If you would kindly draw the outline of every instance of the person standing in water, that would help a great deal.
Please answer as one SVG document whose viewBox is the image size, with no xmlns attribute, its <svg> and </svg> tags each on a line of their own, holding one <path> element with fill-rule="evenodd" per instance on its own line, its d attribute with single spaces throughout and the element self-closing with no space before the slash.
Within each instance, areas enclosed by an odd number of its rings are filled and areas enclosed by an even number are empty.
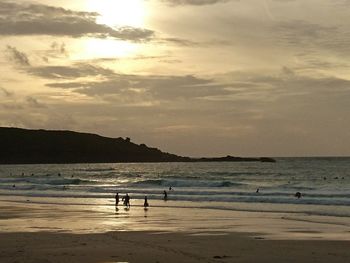
<svg viewBox="0 0 350 263">
<path fill-rule="evenodd" d="M 118 206 L 119 202 L 119 193 L 116 193 L 115 198 L 115 206 Z"/>
<path fill-rule="evenodd" d="M 145 196 L 144 203 L 144 208 L 150 207 L 149 206 L 149 205 L 148 201 L 147 196 Z"/>
<path fill-rule="evenodd" d="M 127 194 L 121 199 L 124 201 L 124 205 L 129 208 L 130 208 L 130 198 L 128 194 Z"/>
<path fill-rule="evenodd" d="M 163 193 L 164 197 L 163 198 L 165 202 L 167 199 L 167 193 L 165 189 Z"/>
</svg>

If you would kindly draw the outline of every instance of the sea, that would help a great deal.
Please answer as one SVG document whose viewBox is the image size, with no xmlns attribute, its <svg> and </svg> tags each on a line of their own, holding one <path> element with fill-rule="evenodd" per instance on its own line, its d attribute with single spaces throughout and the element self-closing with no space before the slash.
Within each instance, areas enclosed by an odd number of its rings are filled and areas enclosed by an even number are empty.
<svg viewBox="0 0 350 263">
<path fill-rule="evenodd" d="M 6 165 L 0 165 L 0 199 L 16 197 L 28 201 L 32 198 L 48 198 L 58 203 L 65 200 L 83 200 L 87 203 L 97 200 L 108 205 L 113 205 L 115 193 L 119 193 L 120 197 L 128 193 L 131 198 L 131 203 L 141 203 L 146 195 L 151 206 L 153 201 L 166 206 L 180 206 L 229 210 L 301 213 L 315 215 L 350 217 L 350 157 L 322 157 L 317 158 L 276 158 L 276 163 L 252 162 L 162 163 L 66 164 Z M 167 201 L 162 202 L 164 190 L 168 195 Z M 302 193 L 300 199 L 295 196 L 296 192 Z"/>
</svg>

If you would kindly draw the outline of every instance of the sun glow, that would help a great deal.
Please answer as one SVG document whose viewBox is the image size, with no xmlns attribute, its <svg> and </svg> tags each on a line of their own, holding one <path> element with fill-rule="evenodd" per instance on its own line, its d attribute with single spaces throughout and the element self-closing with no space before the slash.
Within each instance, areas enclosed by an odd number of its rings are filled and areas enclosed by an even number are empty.
<svg viewBox="0 0 350 263">
<path fill-rule="evenodd" d="M 87 6 L 89 10 L 96 12 L 100 14 L 100 16 L 97 21 L 98 23 L 105 24 L 112 27 L 115 26 L 123 26 L 144 27 L 144 25 L 146 14 L 146 8 L 143 0 L 87 0 Z"/>
<path fill-rule="evenodd" d="M 145 28 L 146 6 L 143 0 L 86 0 L 85 5 L 86 9 L 91 12 L 95 12 L 99 14 L 96 23 L 103 24 L 113 28 L 126 26 L 140 28 Z M 140 47 L 136 44 L 128 41 L 108 39 L 94 39 L 93 38 L 85 40 L 80 53 L 90 58 L 113 57 L 118 58 L 127 56 L 137 51 Z"/>
<path fill-rule="evenodd" d="M 74 44 L 74 49 L 72 44 L 70 49 L 74 50 L 70 56 L 71 59 L 75 61 L 88 60 L 95 60 L 96 62 L 100 62 L 116 64 L 120 65 L 120 59 L 127 57 L 132 56 L 138 52 L 142 47 L 137 43 L 133 43 L 128 41 L 109 39 L 87 38 Z"/>
</svg>

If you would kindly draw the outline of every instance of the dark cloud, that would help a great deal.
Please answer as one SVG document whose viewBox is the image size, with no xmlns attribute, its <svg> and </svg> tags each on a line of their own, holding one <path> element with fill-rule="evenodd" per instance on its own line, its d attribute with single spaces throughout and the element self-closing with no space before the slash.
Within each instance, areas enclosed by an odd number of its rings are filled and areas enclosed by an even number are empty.
<svg viewBox="0 0 350 263">
<path fill-rule="evenodd" d="M 69 57 L 69 53 L 64 42 L 59 43 L 55 41 L 53 42 L 52 42 L 49 49 L 39 52 L 43 54 L 42 56 L 42 60 L 47 63 L 49 63 L 51 58 L 56 58 Z"/>
<path fill-rule="evenodd" d="M 106 76 L 114 75 L 114 72 L 108 69 L 103 68 L 87 64 L 78 64 L 75 66 L 45 66 L 33 67 L 26 69 L 29 74 L 37 76 L 48 79 L 73 79 L 82 77 L 97 76 L 101 75 Z"/>
<path fill-rule="evenodd" d="M 13 47 L 8 45 L 6 48 L 6 53 L 7 53 L 10 60 L 19 65 L 24 66 L 30 66 L 30 63 L 27 55 L 23 52 L 18 51 L 16 47 Z"/>
<path fill-rule="evenodd" d="M 190 40 L 178 38 L 161 38 L 157 40 L 160 42 L 170 43 L 181 46 L 190 47 L 201 45 L 201 43 Z"/>
<path fill-rule="evenodd" d="M 66 46 L 64 42 L 60 43 L 58 43 L 55 41 L 50 45 L 52 46 L 50 46 L 52 50 L 58 52 L 60 54 L 66 55 L 67 56 L 68 54 L 68 50 L 67 52 Z"/>
<path fill-rule="evenodd" d="M 302 50 L 310 55 L 314 52 L 317 52 L 318 56 L 321 52 L 326 50 L 329 52 L 341 54 L 342 56 L 349 55 L 350 49 L 349 45 L 350 37 L 349 31 L 342 25 L 330 25 L 322 23 L 314 23 L 303 20 L 290 20 L 286 21 L 274 21 L 270 27 L 269 31 L 270 31 L 276 42 L 293 48 L 297 48 Z"/>
<path fill-rule="evenodd" d="M 98 63 L 111 62 L 115 62 L 119 61 L 121 63 L 128 60 L 133 61 L 150 61 L 154 60 L 156 62 L 172 64 L 176 63 L 180 63 L 183 61 L 174 58 L 173 56 L 167 55 L 151 55 L 147 56 L 143 55 L 138 55 L 136 56 L 127 57 L 123 58 L 109 57 L 104 57 L 92 59 L 84 60 L 84 63 L 93 64 Z"/>
<path fill-rule="evenodd" d="M 122 95 L 126 92 L 132 91 L 133 94 L 141 93 L 150 98 L 164 100 L 170 100 L 183 98 L 192 99 L 198 98 L 215 94 L 227 94 L 224 90 L 224 86 L 215 84 L 211 79 L 203 79 L 192 76 L 160 76 L 152 75 L 148 76 L 128 75 L 117 75 L 115 76 L 103 81 L 84 82 L 52 83 L 47 85 L 51 87 L 67 88 L 74 89 L 75 92 L 82 93 L 91 96 Z"/>
<path fill-rule="evenodd" d="M 48 107 L 44 104 L 40 102 L 35 98 L 30 96 L 28 96 L 27 98 L 26 96 L 26 101 L 29 106 L 33 108 L 45 108 Z"/>
<path fill-rule="evenodd" d="M 346 21 L 344 24 L 338 23 L 329 23 L 325 21 L 306 19 L 289 19 L 285 17 L 277 19 L 268 19 L 261 21 L 255 17 L 243 16 L 238 16 L 226 17 L 224 16 L 217 19 L 220 21 L 221 27 L 208 24 L 209 30 L 218 34 L 220 38 L 226 35 L 227 39 L 231 38 L 231 43 L 227 43 L 233 47 L 248 48 L 255 50 L 266 48 L 267 51 L 273 48 L 280 51 L 281 48 L 285 49 L 285 55 L 289 52 L 293 52 L 297 53 L 304 52 L 310 55 L 314 52 L 317 57 L 328 56 L 330 52 L 335 55 L 349 56 L 350 52 L 350 47 L 348 44 L 350 40 L 350 33 L 346 26 Z M 232 44 L 233 38 L 237 40 Z"/>
<path fill-rule="evenodd" d="M 316 93 L 323 94 L 328 94 L 332 92 L 343 93 L 350 89 L 350 81 L 343 79 L 332 77 L 308 77 L 299 74 L 292 69 L 287 67 L 283 67 L 279 74 L 272 75 L 268 75 L 248 73 L 235 73 L 230 81 L 221 81 L 214 78 L 202 78 L 191 75 L 183 76 L 138 75 L 118 74 L 108 69 L 87 64 L 82 63 L 69 67 L 59 67 L 55 66 L 47 67 L 33 67 L 26 70 L 31 74 L 49 79 L 57 79 L 57 82 L 47 84 L 47 86 L 55 88 L 63 88 L 92 97 L 98 96 L 109 100 L 125 98 L 135 98 L 156 101 L 181 101 L 198 100 L 217 102 L 230 102 L 234 101 L 267 103 L 273 101 L 286 97 L 297 97 L 301 95 L 308 95 Z M 99 76 L 99 80 L 90 81 L 86 80 L 78 81 L 65 81 L 90 76 Z"/>
<path fill-rule="evenodd" d="M 147 29 L 128 27 L 112 28 L 106 25 L 98 24 L 95 22 L 99 14 L 92 12 L 82 12 L 74 11 L 62 8 L 37 4 L 20 4 L 12 2 L 0 2 L 0 35 L 10 36 L 13 35 L 45 35 L 66 36 L 77 37 L 88 36 L 102 38 L 110 37 L 118 39 L 133 41 L 145 41 L 151 39 L 155 35 L 153 31 Z"/>
<path fill-rule="evenodd" d="M 283 67 L 280 73 L 272 75 L 254 74 L 241 75 L 237 72 L 233 78 L 235 80 L 239 80 L 241 83 L 233 81 L 231 85 L 236 88 L 239 93 L 244 94 L 250 93 L 252 99 L 257 99 L 263 101 L 270 101 L 269 98 L 273 100 L 279 100 L 283 98 L 296 98 L 300 99 L 303 95 L 306 98 L 316 97 L 319 98 L 326 98 L 332 94 L 336 96 L 347 94 L 349 97 L 350 93 L 350 81 L 348 80 L 331 76 L 326 76 L 312 77 L 299 74 L 292 69 L 287 67 Z M 242 83 L 249 84 L 241 89 L 240 88 Z"/>
<path fill-rule="evenodd" d="M 310 23 L 302 20 L 296 20 L 292 21 L 283 21 L 278 23 L 277 27 L 278 31 L 281 35 L 283 40 L 285 40 L 293 44 L 311 44 L 316 43 L 320 41 L 333 41 L 335 36 L 338 32 L 338 27 L 332 26 L 325 26 L 318 24 L 314 23 Z"/>
<path fill-rule="evenodd" d="M 9 97 L 13 96 L 13 92 L 11 92 L 6 89 L 2 87 L 0 87 L 0 91 L 7 97 Z"/>
<path fill-rule="evenodd" d="M 167 37 L 163 38 L 160 38 L 154 39 L 157 43 L 164 44 L 171 44 L 184 47 L 198 47 L 205 48 L 219 46 L 232 46 L 233 42 L 229 40 L 219 39 L 214 39 L 207 41 L 195 41 L 188 39 L 179 38 L 175 37 Z"/>
<path fill-rule="evenodd" d="M 86 60 L 86 59 L 82 61 L 87 62 L 88 62 L 92 64 L 98 63 L 111 62 L 115 62 L 119 60 L 119 58 L 115 57 L 98 57 L 100 58 L 95 58 Z"/>
<path fill-rule="evenodd" d="M 21 68 L 21 70 L 28 73 L 28 74 L 48 79 L 71 79 L 87 77 L 93 76 L 96 77 L 100 76 L 104 77 L 108 77 L 115 76 L 115 72 L 109 69 L 104 68 L 86 63 L 76 63 L 71 66 L 32 66 L 29 62 L 28 56 L 24 52 L 18 51 L 16 47 L 7 46 L 6 52 L 8 53 L 9 59 L 18 65 L 25 66 L 27 67 Z M 43 56 L 43 59 L 47 59 L 48 63 L 48 58 Z M 62 45 L 58 47 L 61 49 Z"/>
<path fill-rule="evenodd" d="M 210 79 L 199 78 L 191 75 L 185 76 L 168 76 L 150 75 L 146 76 L 134 75 L 118 74 L 102 68 L 93 67 L 92 73 L 97 73 L 104 77 L 104 80 L 98 81 L 66 82 L 53 83 L 47 84 L 47 86 L 59 88 L 67 88 L 72 89 L 76 92 L 92 96 L 107 96 L 111 95 L 126 96 L 138 96 L 141 94 L 150 99 L 159 100 L 194 99 L 214 95 L 222 95 L 230 93 L 225 90 L 226 85 L 217 84 L 214 80 Z M 83 71 L 81 67 L 69 68 L 64 68 L 65 74 L 62 74 L 61 69 L 56 67 L 35 68 L 36 75 L 45 76 L 52 79 L 52 75 L 62 79 L 74 78 L 82 75 Z M 92 66 L 85 65 L 83 68 L 90 69 Z M 55 68 L 58 71 L 54 72 Z M 48 70 L 50 73 L 46 74 Z"/>
</svg>

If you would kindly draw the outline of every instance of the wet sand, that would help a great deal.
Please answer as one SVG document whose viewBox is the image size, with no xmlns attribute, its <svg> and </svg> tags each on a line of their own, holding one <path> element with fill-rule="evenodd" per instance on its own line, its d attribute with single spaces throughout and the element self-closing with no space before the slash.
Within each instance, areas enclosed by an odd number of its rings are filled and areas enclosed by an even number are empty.
<svg viewBox="0 0 350 263">
<path fill-rule="evenodd" d="M 35 263 L 48 262 L 83 262 L 87 263 L 104 262 L 160 262 L 174 263 L 179 262 L 350 262 L 349 242 L 325 241 L 283 241 L 255 239 L 242 234 L 231 234 L 213 236 L 203 235 L 193 235 L 182 233 L 124 232 L 112 232 L 96 234 L 84 234 L 35 232 L 29 233 L 0 233 L 0 261 L 4 263 L 11 262 L 31 262 Z"/>
<path fill-rule="evenodd" d="M 113 205 L 99 204 L 83 204 L 77 200 L 66 200 L 66 204 L 53 204 L 54 199 L 35 198 L 28 201 L 14 198 L 12 200 L 0 201 L 0 262 L 140 262 L 256 262 L 350 262 L 350 230 L 348 218 L 320 217 L 292 214 L 228 211 L 179 207 L 166 207 L 156 203 L 146 211 L 142 207 L 140 202 L 133 202 L 130 211 L 121 207 L 116 211 Z"/>
</svg>

